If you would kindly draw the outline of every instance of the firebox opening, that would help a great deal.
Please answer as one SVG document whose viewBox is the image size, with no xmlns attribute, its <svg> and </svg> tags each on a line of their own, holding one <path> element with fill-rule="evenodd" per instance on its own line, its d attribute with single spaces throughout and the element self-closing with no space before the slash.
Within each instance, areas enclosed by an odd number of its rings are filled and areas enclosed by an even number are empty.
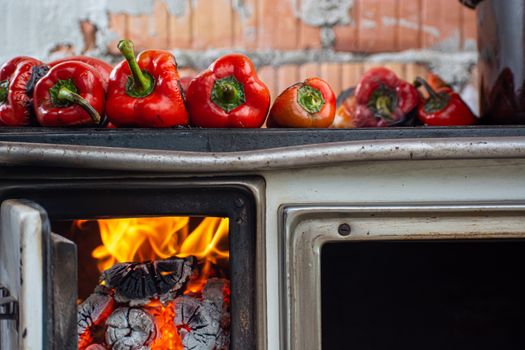
<svg viewBox="0 0 525 350">
<path fill-rule="evenodd" d="M 470 240 L 466 241 L 386 241 L 339 243 L 330 243 L 323 246 L 321 255 L 322 303 L 322 342 L 323 350 L 350 348 L 357 350 L 392 349 L 525 349 L 525 279 L 523 275 L 523 257 L 525 253 L 525 240 Z"/>
<path fill-rule="evenodd" d="M 230 329 L 230 280 L 229 219 L 220 217 L 171 216 L 167 217 L 145 217 L 58 221 L 52 222 L 53 230 L 76 244 L 78 252 L 78 287 L 79 349 L 91 348 L 96 345 L 103 349 L 119 349 L 123 346 L 146 347 L 153 350 L 180 350 L 193 348 L 228 349 Z"/>
</svg>

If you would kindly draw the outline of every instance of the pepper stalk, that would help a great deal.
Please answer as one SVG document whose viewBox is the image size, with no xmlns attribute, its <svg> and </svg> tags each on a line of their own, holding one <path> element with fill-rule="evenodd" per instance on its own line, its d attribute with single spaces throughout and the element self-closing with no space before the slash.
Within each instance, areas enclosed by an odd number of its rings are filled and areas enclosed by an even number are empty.
<svg viewBox="0 0 525 350">
<path fill-rule="evenodd" d="M 141 70 L 135 57 L 133 41 L 128 40 L 120 40 L 117 47 L 126 60 L 132 74 L 128 79 L 126 86 L 126 93 L 130 96 L 140 98 L 147 96 L 152 93 L 155 82 L 153 77 L 148 72 Z"/>
</svg>

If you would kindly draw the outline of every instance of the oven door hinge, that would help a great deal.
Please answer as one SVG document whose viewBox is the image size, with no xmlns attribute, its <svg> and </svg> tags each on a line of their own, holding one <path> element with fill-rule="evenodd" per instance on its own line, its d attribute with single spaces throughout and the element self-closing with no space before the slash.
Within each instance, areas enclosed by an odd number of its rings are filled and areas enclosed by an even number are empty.
<svg viewBox="0 0 525 350">
<path fill-rule="evenodd" d="M 15 297 L 11 296 L 9 291 L 5 286 L 0 285 L 0 320 L 13 320 L 18 321 L 18 302 Z"/>
</svg>

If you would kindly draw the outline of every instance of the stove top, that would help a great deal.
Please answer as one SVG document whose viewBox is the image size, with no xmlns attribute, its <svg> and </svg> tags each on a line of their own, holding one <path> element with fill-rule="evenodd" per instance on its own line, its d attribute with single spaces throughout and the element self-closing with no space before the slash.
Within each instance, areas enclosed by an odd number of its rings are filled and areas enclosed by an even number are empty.
<svg viewBox="0 0 525 350">
<path fill-rule="evenodd" d="M 343 129 L 207 129 L 191 128 L 169 129 L 90 129 L 26 128 L 0 128 L 0 141 L 93 146 L 97 146 L 159 150 L 167 150 L 205 152 L 234 152 L 333 142 L 403 139 L 473 137 L 479 138 L 498 137 L 525 136 L 525 126 L 476 126 L 474 127 L 418 127 Z"/>
</svg>

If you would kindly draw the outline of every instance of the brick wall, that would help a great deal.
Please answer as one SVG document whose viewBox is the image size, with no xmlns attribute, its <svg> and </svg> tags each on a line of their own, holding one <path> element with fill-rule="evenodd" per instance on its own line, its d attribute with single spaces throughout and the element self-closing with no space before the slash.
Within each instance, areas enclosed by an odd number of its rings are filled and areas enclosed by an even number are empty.
<svg viewBox="0 0 525 350">
<path fill-rule="evenodd" d="M 356 84 L 363 71 L 372 66 L 362 55 L 383 52 L 394 52 L 412 49 L 434 49 L 456 52 L 475 49 L 476 32 L 474 12 L 460 5 L 458 0 L 362 0 L 331 1 L 347 11 L 337 23 L 330 22 L 330 18 L 318 21 L 311 13 L 305 13 L 306 7 L 313 4 L 307 0 L 153 0 L 150 13 L 134 13 L 124 6 L 120 11 L 117 7 L 109 12 L 109 29 L 121 37 L 127 37 L 134 41 L 138 49 L 155 48 L 188 51 L 195 55 L 205 55 L 214 49 L 243 50 L 254 54 L 275 50 L 284 54 L 301 50 L 326 52 L 330 54 L 315 56 L 320 58 L 265 64 L 260 65 L 260 74 L 271 90 L 274 97 L 287 86 L 308 76 L 316 75 L 328 80 L 336 92 Z M 381 65 L 387 65 L 407 80 L 411 80 L 417 75 L 425 74 L 428 62 L 387 61 Z M 181 74 L 190 76 L 202 68 L 182 63 Z M 348 59 L 336 55 L 345 53 L 356 54 Z M 108 51 L 115 53 L 115 42 L 110 42 Z"/>
<path fill-rule="evenodd" d="M 110 13 L 110 28 L 120 36 L 133 39 L 139 48 L 195 49 L 200 50 L 212 48 L 273 49 L 283 50 L 314 49 L 322 47 L 321 28 L 304 22 L 301 17 L 301 0 L 181 0 L 176 3 L 183 8 L 177 13 L 170 9 L 166 0 L 153 0 L 153 9 L 151 14 L 129 14 L 129 9 Z M 350 23 L 342 25 L 337 24 L 333 26 L 335 37 L 333 46 L 337 51 L 360 52 L 371 53 L 375 52 L 398 51 L 415 48 L 444 48 L 448 50 L 458 50 L 474 47 L 476 38 L 475 15 L 473 11 L 461 6 L 457 0 L 354 0 L 348 12 Z"/>
</svg>

